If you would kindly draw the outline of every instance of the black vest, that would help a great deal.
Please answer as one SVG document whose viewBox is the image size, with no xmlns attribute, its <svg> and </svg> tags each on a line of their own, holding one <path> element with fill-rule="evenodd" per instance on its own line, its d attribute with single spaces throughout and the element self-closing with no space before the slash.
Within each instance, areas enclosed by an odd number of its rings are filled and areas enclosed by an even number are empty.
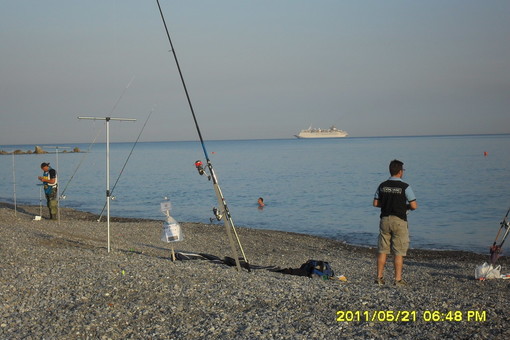
<svg viewBox="0 0 510 340">
<path fill-rule="evenodd" d="M 380 218 L 392 215 L 400 218 L 407 221 L 407 201 L 405 193 L 406 188 L 410 185 L 402 181 L 396 180 L 388 180 L 382 183 L 381 183 L 378 189 L 379 201 L 381 209 Z"/>
</svg>

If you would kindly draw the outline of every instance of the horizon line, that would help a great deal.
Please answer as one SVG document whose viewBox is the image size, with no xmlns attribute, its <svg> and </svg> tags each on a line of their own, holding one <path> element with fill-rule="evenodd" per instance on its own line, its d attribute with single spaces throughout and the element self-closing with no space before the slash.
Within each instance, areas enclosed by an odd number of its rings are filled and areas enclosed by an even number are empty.
<svg viewBox="0 0 510 340">
<path fill-rule="evenodd" d="M 414 135 L 400 135 L 378 136 L 351 136 L 339 138 L 317 138 L 303 139 L 306 140 L 329 140 L 333 139 L 338 140 L 342 140 L 368 138 L 402 138 L 425 137 L 444 137 L 467 136 L 487 136 L 510 135 L 510 132 L 506 133 L 501 133 L 461 134 L 436 134 Z M 61 142 L 57 143 L 36 143 L 14 144 L 0 144 L 0 147 L 5 146 L 24 146 L 26 145 L 43 146 L 47 147 L 57 145 L 84 144 L 92 144 L 89 142 Z M 245 141 L 268 140 L 302 140 L 294 137 L 288 138 L 261 138 L 239 139 L 206 139 L 203 141 Z M 198 138 L 191 140 L 149 140 L 139 141 L 139 143 L 175 142 L 199 142 Z M 131 141 L 119 141 L 114 143 L 134 143 Z M 105 142 L 99 142 L 95 144 L 105 144 Z"/>
</svg>

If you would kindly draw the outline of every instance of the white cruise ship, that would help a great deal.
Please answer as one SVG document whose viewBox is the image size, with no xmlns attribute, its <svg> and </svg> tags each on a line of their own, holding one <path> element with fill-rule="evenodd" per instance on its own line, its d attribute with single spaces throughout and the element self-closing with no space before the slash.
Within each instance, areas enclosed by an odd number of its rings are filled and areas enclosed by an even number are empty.
<svg viewBox="0 0 510 340">
<path fill-rule="evenodd" d="M 331 126 L 329 129 L 313 128 L 310 126 L 308 129 L 302 130 L 295 136 L 300 139 L 309 138 L 339 138 L 348 137 L 348 133 L 345 131 L 337 129 L 335 126 Z"/>
</svg>

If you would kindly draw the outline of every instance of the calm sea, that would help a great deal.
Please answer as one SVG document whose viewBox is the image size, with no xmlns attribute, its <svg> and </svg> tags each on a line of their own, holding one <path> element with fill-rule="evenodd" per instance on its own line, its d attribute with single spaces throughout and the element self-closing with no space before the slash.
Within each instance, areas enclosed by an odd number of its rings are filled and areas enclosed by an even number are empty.
<svg viewBox="0 0 510 340">
<path fill-rule="evenodd" d="M 404 161 L 406 170 L 404 180 L 410 183 L 418 199 L 419 209 L 409 214 L 412 248 L 464 250 L 487 254 L 510 203 L 510 135 L 481 135 L 477 136 L 445 136 L 354 138 L 317 140 L 286 139 L 282 140 L 208 141 L 206 147 L 236 225 L 250 228 L 280 230 L 316 235 L 345 241 L 352 244 L 371 246 L 376 245 L 379 210 L 372 207 L 373 195 L 379 183 L 388 178 L 388 163 L 395 158 Z M 179 221 L 209 222 L 217 203 L 212 184 L 205 176 L 199 176 L 194 166 L 196 160 L 205 161 L 199 142 L 145 142 L 137 144 L 119 179 L 119 175 L 133 147 L 133 143 L 111 143 L 110 148 L 110 189 L 119 180 L 113 191 L 115 198 L 111 203 L 111 216 L 164 219 L 159 209 L 164 196 L 172 202 L 172 216 Z M 39 166 L 44 161 L 58 169 L 61 193 L 65 188 L 66 199 L 60 201 L 61 206 L 97 213 L 103 209 L 106 193 L 106 144 L 94 144 L 89 153 L 62 153 L 64 146 L 78 147 L 83 151 L 89 148 L 88 144 L 59 145 L 59 154 L 0 156 L 4 179 L 0 183 L 0 201 L 13 202 L 15 188 L 17 203 L 39 205 L 40 191 L 37 179 L 41 172 Z M 33 146 L 0 146 L 4 150 L 32 150 Z M 267 206 L 262 210 L 257 208 L 257 197 L 264 197 Z M 48 146 L 47 151 L 56 151 Z"/>
</svg>

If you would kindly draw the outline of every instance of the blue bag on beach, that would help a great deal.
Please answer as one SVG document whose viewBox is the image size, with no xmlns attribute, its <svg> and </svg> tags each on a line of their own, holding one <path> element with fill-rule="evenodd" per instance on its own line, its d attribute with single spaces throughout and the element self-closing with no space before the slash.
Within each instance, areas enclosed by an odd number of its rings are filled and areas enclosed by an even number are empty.
<svg viewBox="0 0 510 340">
<path fill-rule="evenodd" d="M 302 265 L 300 269 L 307 273 L 309 277 L 319 276 L 320 277 L 330 277 L 334 276 L 334 272 L 328 262 L 315 260 L 308 260 L 307 262 Z"/>
<path fill-rule="evenodd" d="M 328 262 L 315 260 L 309 260 L 300 266 L 300 268 L 271 269 L 271 271 L 279 272 L 281 273 L 293 275 L 312 277 L 320 277 L 324 279 L 328 279 L 334 276 L 334 272 Z"/>
</svg>

